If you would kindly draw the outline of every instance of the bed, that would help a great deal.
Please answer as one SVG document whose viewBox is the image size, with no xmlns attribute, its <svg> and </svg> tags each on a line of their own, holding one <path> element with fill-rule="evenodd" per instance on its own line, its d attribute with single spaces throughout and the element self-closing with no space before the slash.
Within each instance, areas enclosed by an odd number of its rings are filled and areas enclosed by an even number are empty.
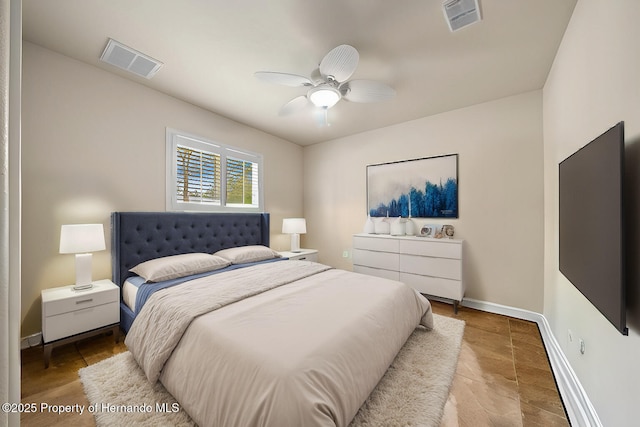
<svg viewBox="0 0 640 427">
<path fill-rule="evenodd" d="M 141 307 L 122 301 L 122 323 L 127 335 L 125 342 L 151 383 L 160 381 L 198 425 L 287 426 L 347 426 L 379 381 L 408 337 L 418 325 L 433 327 L 430 303 L 423 296 L 402 283 L 340 270 L 314 262 L 282 260 L 274 250 L 269 258 L 269 214 L 130 213 L 120 212 L 112 215 L 114 282 L 122 286 L 136 277 L 132 269 L 146 277 L 150 272 L 139 266 L 160 264 L 162 272 L 182 269 L 183 258 L 194 259 L 195 265 L 220 262 L 213 271 L 198 271 L 194 274 L 146 283 L 139 287 L 156 286 Z M 212 256 L 229 262 L 225 265 Z"/>
</svg>

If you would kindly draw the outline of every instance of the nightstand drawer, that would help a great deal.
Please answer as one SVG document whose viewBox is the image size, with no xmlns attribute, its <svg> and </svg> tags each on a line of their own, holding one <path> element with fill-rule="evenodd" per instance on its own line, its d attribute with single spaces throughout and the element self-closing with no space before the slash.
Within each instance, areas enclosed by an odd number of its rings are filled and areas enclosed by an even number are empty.
<svg viewBox="0 0 640 427">
<path fill-rule="evenodd" d="M 43 318 L 49 317 L 78 310 L 94 307 L 110 303 L 118 303 L 119 297 L 119 289 L 114 286 L 105 286 L 97 282 L 92 289 L 76 291 L 70 287 L 66 287 L 43 291 Z"/>
<path fill-rule="evenodd" d="M 301 254 L 289 257 L 290 260 L 304 260 L 309 261 L 318 262 L 318 256 L 317 252 L 315 253 Z"/>
<path fill-rule="evenodd" d="M 318 262 L 318 251 L 314 249 L 301 249 L 297 252 L 284 251 L 278 252 L 281 256 L 290 260 L 302 260 L 307 261 Z"/>
<path fill-rule="evenodd" d="M 99 305 L 94 305 L 81 309 L 74 306 L 74 311 L 70 311 L 60 314 L 47 317 L 43 330 L 43 339 L 45 343 L 88 331 L 119 322 L 119 305 L 117 301 Z"/>
</svg>

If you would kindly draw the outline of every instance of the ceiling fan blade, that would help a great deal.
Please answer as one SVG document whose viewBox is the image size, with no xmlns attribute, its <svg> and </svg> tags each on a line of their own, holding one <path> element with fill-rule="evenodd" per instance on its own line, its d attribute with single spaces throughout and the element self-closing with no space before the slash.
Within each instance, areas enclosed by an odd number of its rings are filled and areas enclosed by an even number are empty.
<svg viewBox="0 0 640 427">
<path fill-rule="evenodd" d="M 359 58 L 358 51 L 353 47 L 349 45 L 340 45 L 329 52 L 322 60 L 319 67 L 321 75 L 326 78 L 330 77 L 339 82 L 343 82 L 349 79 L 354 72 L 358 64 Z"/>
<path fill-rule="evenodd" d="M 380 82 L 369 80 L 353 80 L 340 85 L 340 90 L 343 95 L 343 98 L 349 101 L 363 103 L 378 102 L 390 99 L 394 97 L 396 93 L 394 89 Z"/>
<path fill-rule="evenodd" d="M 312 81 L 307 77 L 294 74 L 277 72 L 265 71 L 259 71 L 254 73 L 255 77 L 265 82 L 295 87 L 304 86 L 313 86 Z"/>
<path fill-rule="evenodd" d="M 279 112 L 279 116 L 284 116 L 292 114 L 300 111 L 310 106 L 310 103 L 305 95 L 301 95 L 291 100 L 282 106 Z"/>
</svg>

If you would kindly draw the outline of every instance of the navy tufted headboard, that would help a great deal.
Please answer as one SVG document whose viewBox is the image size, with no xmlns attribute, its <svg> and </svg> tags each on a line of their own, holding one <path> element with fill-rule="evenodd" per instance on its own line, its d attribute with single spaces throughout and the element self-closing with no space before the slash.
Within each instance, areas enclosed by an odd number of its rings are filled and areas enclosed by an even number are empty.
<svg viewBox="0 0 640 427">
<path fill-rule="evenodd" d="M 174 212 L 113 212 L 111 218 L 112 240 L 112 281 L 121 287 L 126 278 L 132 275 L 129 269 L 142 262 L 155 258 L 186 253 L 199 252 L 213 253 L 219 250 L 233 247 L 249 245 L 269 245 L 269 213 L 196 213 Z"/>
</svg>

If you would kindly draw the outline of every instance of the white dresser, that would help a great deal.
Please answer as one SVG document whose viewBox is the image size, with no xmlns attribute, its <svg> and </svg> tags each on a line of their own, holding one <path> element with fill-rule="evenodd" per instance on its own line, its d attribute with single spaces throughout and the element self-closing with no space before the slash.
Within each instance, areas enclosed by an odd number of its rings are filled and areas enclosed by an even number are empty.
<svg viewBox="0 0 640 427">
<path fill-rule="evenodd" d="M 353 270 L 357 272 L 401 281 L 409 285 L 421 293 L 453 301 L 455 311 L 457 312 L 458 303 L 462 301 L 465 291 L 462 268 L 463 252 L 463 240 L 451 239 L 438 239 L 410 236 L 399 236 L 368 234 L 355 234 L 353 238 Z"/>
</svg>

